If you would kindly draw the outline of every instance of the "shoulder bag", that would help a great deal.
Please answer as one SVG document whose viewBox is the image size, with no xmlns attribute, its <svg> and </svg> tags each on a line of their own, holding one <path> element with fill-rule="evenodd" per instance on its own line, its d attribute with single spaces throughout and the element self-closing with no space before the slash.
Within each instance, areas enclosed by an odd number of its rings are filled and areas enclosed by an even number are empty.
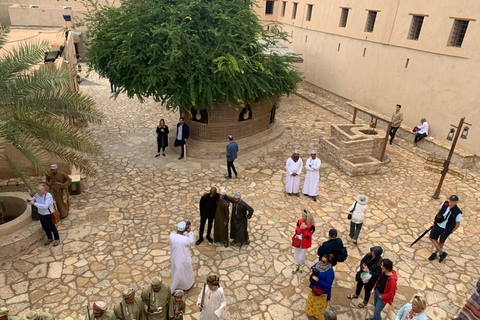
<svg viewBox="0 0 480 320">
<path fill-rule="evenodd" d="M 325 290 L 316 285 L 314 285 L 312 289 L 312 293 L 316 296 L 322 296 L 320 295 L 324 294 L 324 292 Z"/>
<path fill-rule="evenodd" d="M 60 213 L 57 209 L 55 205 L 54 203 L 54 207 L 55 211 L 52 213 L 49 207 L 48 210 L 50 213 L 52 221 L 53 224 L 57 224 L 60 220 Z"/>
<path fill-rule="evenodd" d="M 357 203 L 357 201 L 355 201 L 354 207 L 350 212 L 347 217 L 350 221 L 351 220 L 353 211 L 355 210 Z"/>
</svg>

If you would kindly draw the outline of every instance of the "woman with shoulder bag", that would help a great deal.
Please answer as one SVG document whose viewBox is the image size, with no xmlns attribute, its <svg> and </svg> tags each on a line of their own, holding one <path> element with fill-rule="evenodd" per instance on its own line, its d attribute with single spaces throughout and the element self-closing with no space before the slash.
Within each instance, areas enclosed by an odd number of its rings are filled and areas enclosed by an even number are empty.
<svg viewBox="0 0 480 320">
<path fill-rule="evenodd" d="M 291 274 L 295 274 L 297 271 L 301 273 L 303 272 L 302 264 L 304 263 L 307 250 L 311 247 L 312 241 L 311 236 L 315 232 L 314 219 L 313 215 L 306 210 L 303 210 L 302 214 L 302 218 L 298 220 L 296 227 L 295 234 L 292 239 L 292 244 L 294 247 L 294 257 L 295 265 Z"/>
<path fill-rule="evenodd" d="M 376 282 L 380 276 L 382 271 L 381 267 L 383 250 L 380 246 L 376 246 L 371 248 L 370 252 L 364 256 L 360 263 L 360 269 L 356 275 L 356 282 L 357 280 L 356 290 L 355 294 L 351 294 L 346 297 L 349 299 L 354 299 L 358 298 L 364 286 L 365 292 L 364 300 L 358 305 L 359 308 L 363 308 L 367 305 L 373 288 Z"/>
<path fill-rule="evenodd" d="M 310 268 L 312 272 L 310 279 L 309 291 L 306 306 L 306 312 L 308 316 L 315 317 L 316 319 L 323 320 L 323 316 L 324 312 L 327 307 L 331 297 L 331 289 L 335 276 L 332 266 L 333 254 L 325 254 L 315 265 Z"/>
<path fill-rule="evenodd" d="M 354 244 L 356 244 L 361 230 L 368 207 L 367 205 L 369 198 L 365 195 L 361 194 L 356 197 L 356 202 L 348 209 L 351 213 L 351 217 L 349 216 L 351 219 L 350 226 L 350 238 L 353 239 Z"/>
<path fill-rule="evenodd" d="M 156 129 L 157 137 L 157 155 L 154 157 L 159 157 L 160 155 L 160 151 L 162 151 L 162 155 L 165 156 L 165 148 L 168 147 L 168 137 L 169 131 L 168 127 L 165 123 L 164 119 L 161 119 Z"/>
</svg>

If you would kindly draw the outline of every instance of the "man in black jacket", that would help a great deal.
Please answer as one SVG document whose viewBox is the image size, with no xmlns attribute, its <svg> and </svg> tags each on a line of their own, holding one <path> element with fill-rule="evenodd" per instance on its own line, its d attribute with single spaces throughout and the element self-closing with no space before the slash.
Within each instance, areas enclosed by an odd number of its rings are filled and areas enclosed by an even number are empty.
<svg viewBox="0 0 480 320">
<path fill-rule="evenodd" d="M 201 219 L 200 224 L 199 237 L 197 241 L 196 240 L 196 245 L 199 245 L 204 240 L 203 236 L 205 225 L 208 219 L 207 235 L 206 238 L 211 244 L 214 240 L 210 237 L 213 223 L 215 216 L 217 201 L 219 199 L 219 195 L 216 188 L 212 187 L 209 192 L 202 196 L 199 205 L 200 209 L 200 213 Z"/>
<path fill-rule="evenodd" d="M 179 160 L 184 158 L 184 145 L 186 144 L 187 140 L 189 137 L 189 129 L 188 125 L 184 122 L 184 117 L 180 117 L 179 119 L 179 123 L 177 125 L 177 135 L 174 143 L 174 147 L 182 146 L 181 147 L 181 156 L 178 158 Z"/>
<path fill-rule="evenodd" d="M 442 214 L 444 222 L 435 222 L 429 236 L 430 240 L 435 246 L 435 250 L 429 258 L 430 262 L 437 258 L 437 253 L 439 253 L 439 262 L 441 262 L 445 259 L 448 254 L 442 250 L 445 242 L 449 235 L 455 231 L 460 225 L 462 215 L 462 211 L 456 206 L 459 200 L 457 195 L 451 195 L 448 201 L 445 201 L 439 208 L 437 214 Z"/>
<path fill-rule="evenodd" d="M 335 266 L 339 257 L 341 254 L 343 246 L 343 241 L 339 238 L 337 238 L 338 234 L 336 229 L 330 229 L 329 232 L 329 240 L 323 243 L 319 243 L 319 247 L 317 251 L 320 260 L 325 254 L 333 254 L 334 257 L 332 262 L 332 266 Z"/>
</svg>

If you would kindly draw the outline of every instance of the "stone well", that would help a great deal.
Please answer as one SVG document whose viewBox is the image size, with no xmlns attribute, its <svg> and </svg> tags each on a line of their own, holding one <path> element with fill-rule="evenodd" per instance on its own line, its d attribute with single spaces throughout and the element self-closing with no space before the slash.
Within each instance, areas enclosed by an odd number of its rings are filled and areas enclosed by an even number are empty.
<svg viewBox="0 0 480 320">
<path fill-rule="evenodd" d="M 369 126 L 360 124 L 343 124 L 339 125 L 331 125 L 331 136 L 328 138 L 321 138 L 319 148 L 322 159 L 334 165 L 349 175 L 352 176 L 372 174 L 378 173 L 382 166 L 381 153 L 385 137 L 385 132 L 381 130 L 372 130 Z"/>
</svg>

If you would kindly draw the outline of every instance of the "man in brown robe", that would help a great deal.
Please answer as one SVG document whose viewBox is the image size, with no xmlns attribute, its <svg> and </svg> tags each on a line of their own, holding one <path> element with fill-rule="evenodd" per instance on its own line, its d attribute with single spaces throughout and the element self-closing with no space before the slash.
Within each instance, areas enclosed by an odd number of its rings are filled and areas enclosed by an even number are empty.
<svg viewBox="0 0 480 320">
<path fill-rule="evenodd" d="M 226 194 L 226 190 L 221 190 L 217 202 L 215 214 L 214 235 L 214 242 L 223 242 L 225 247 L 228 247 L 228 227 L 229 213 L 228 202 L 224 199 Z"/>
<path fill-rule="evenodd" d="M 63 173 L 65 172 L 58 171 L 58 167 L 57 164 L 53 164 L 50 166 L 51 174 L 46 176 L 46 184 L 50 187 L 49 190 L 53 197 L 55 201 L 58 210 L 62 219 L 68 216 L 69 212 L 69 201 L 68 188 L 72 181 L 68 174 Z"/>
<path fill-rule="evenodd" d="M 238 191 L 233 198 L 226 195 L 224 198 L 232 204 L 230 238 L 234 240 L 229 244 L 234 246 L 237 242 L 244 243 L 248 245 L 250 242 L 248 234 L 248 220 L 253 216 L 254 209 L 244 202 L 241 198 L 241 195 Z"/>
</svg>

